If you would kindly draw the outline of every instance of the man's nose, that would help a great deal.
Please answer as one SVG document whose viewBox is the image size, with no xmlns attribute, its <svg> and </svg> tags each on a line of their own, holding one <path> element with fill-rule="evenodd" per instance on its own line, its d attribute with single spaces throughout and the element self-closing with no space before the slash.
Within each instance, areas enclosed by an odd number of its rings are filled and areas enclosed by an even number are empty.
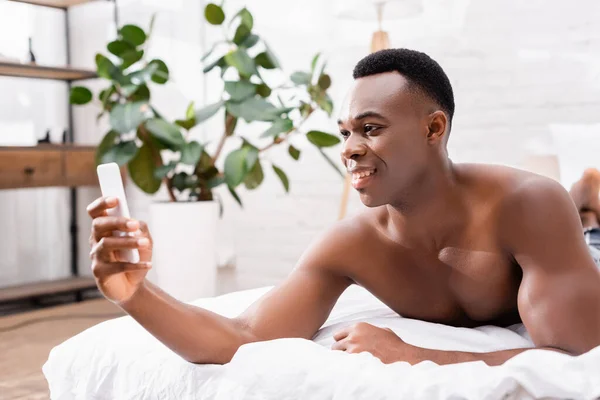
<svg viewBox="0 0 600 400">
<path fill-rule="evenodd" d="M 364 142 L 360 136 L 361 135 L 351 134 L 344 143 L 341 153 L 342 158 L 346 160 L 355 159 L 366 154 L 366 147 Z"/>
</svg>

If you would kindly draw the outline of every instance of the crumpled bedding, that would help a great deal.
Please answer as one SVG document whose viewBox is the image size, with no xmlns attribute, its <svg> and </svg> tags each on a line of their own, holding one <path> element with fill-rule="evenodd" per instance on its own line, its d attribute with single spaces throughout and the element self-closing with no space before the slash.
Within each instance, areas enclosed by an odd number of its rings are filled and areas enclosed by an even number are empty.
<svg viewBox="0 0 600 400">
<path fill-rule="evenodd" d="M 483 361 L 443 366 L 430 362 L 424 362 L 414 366 L 402 362 L 386 365 L 368 353 L 350 354 L 330 350 L 333 334 L 343 326 L 363 321 L 382 327 L 389 327 L 408 343 L 428 348 L 482 352 L 534 346 L 522 324 L 504 328 L 485 326 L 472 329 L 452 327 L 400 317 L 360 286 L 352 286 L 343 293 L 327 321 L 311 341 L 299 339 L 282 339 L 243 345 L 228 365 L 194 365 L 183 360 L 148 333 L 129 316 L 104 322 L 73 337 L 53 349 L 43 368 L 53 400 L 86 399 L 94 400 L 127 399 L 359 399 L 520 399 L 547 398 L 595 399 L 600 397 L 600 347 L 578 357 L 542 350 L 531 350 L 516 356 L 501 366 L 489 367 Z M 199 299 L 191 303 L 232 318 L 271 288 L 267 287 L 206 299 Z"/>
</svg>

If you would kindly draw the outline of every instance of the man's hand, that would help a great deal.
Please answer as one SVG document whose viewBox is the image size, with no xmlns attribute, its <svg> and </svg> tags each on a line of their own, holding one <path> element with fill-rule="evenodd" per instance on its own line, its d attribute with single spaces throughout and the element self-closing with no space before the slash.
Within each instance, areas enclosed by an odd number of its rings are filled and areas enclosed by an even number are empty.
<svg viewBox="0 0 600 400">
<path fill-rule="evenodd" d="M 347 327 L 336 333 L 333 337 L 336 341 L 332 346 L 332 350 L 340 350 L 349 353 L 358 353 L 366 351 L 378 358 L 384 363 L 387 364 L 399 361 L 405 361 L 414 364 L 422 361 L 418 356 L 418 348 L 406 343 L 389 328 L 380 328 L 364 322 L 360 322 L 351 326 Z"/>
<path fill-rule="evenodd" d="M 98 198 L 87 207 L 88 213 L 93 220 L 90 239 L 92 266 L 91 266 L 98 288 L 108 300 L 120 304 L 132 297 L 142 284 L 149 269 L 152 253 L 152 240 L 145 223 L 121 217 L 108 216 L 106 210 L 117 206 L 118 198 Z M 140 263 L 136 264 L 128 263 L 118 257 L 121 249 L 138 249 L 140 256 Z M 116 237 L 112 235 L 115 230 L 135 233 L 135 237 Z"/>
</svg>

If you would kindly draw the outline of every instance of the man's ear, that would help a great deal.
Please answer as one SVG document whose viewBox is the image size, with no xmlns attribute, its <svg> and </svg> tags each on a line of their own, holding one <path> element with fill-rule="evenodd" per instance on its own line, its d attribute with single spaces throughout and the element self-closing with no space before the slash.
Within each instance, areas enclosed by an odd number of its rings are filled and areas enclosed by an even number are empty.
<svg viewBox="0 0 600 400">
<path fill-rule="evenodd" d="M 429 142 L 434 143 L 432 142 L 442 141 L 445 137 L 448 124 L 448 120 L 444 112 L 439 110 L 429 114 L 428 118 L 429 118 L 427 138 Z"/>
</svg>

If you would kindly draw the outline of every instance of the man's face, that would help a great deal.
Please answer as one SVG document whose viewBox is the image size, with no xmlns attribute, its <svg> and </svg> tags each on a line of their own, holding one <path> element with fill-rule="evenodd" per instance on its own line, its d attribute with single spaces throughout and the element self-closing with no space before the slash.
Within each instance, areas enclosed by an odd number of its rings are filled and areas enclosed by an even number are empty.
<svg viewBox="0 0 600 400">
<path fill-rule="evenodd" d="M 342 161 L 352 176 L 352 185 L 360 194 L 361 200 L 366 206 L 373 207 L 392 203 L 409 191 L 422 177 L 432 153 L 427 139 L 428 129 L 428 117 L 427 106 L 421 96 L 409 90 L 407 80 L 397 72 L 389 72 L 356 79 L 338 121 L 340 132 L 344 138 L 344 144 L 341 154 Z"/>
</svg>

